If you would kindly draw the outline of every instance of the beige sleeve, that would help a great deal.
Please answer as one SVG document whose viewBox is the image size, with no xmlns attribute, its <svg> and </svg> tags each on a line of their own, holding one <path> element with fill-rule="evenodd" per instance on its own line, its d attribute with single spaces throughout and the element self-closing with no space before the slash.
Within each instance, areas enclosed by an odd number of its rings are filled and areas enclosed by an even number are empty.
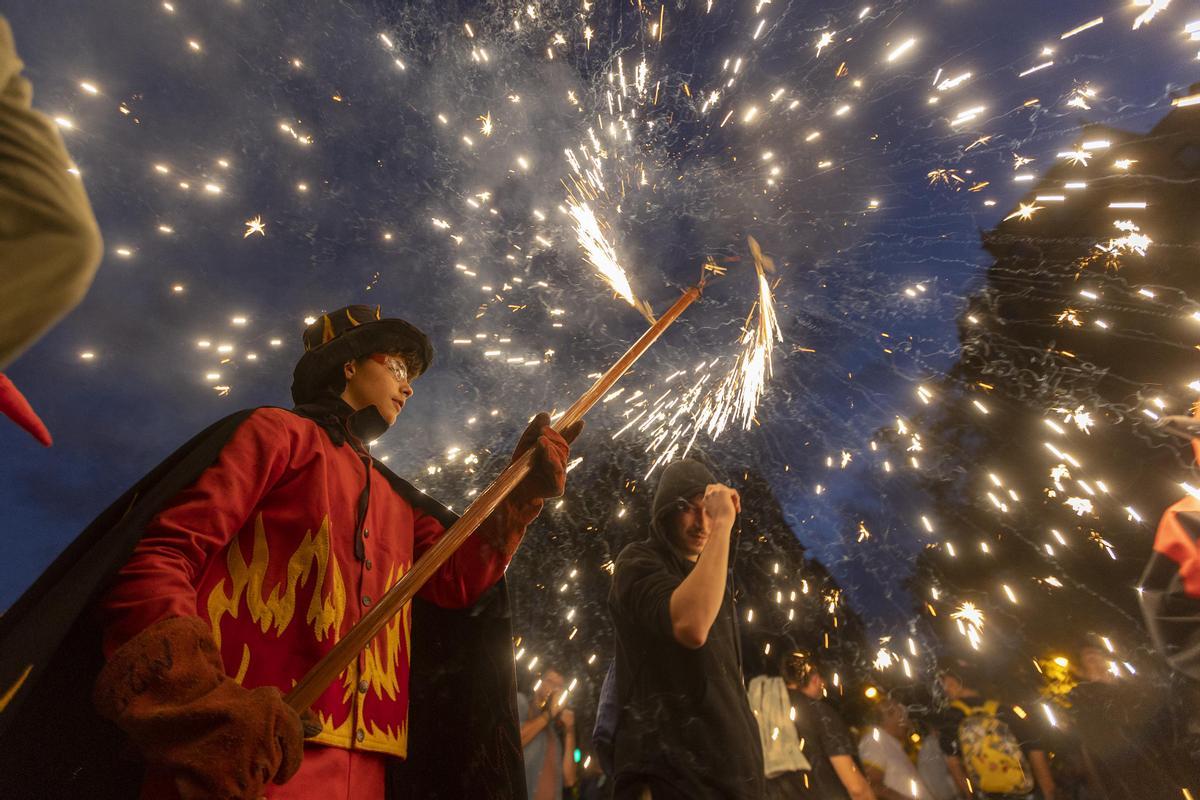
<svg viewBox="0 0 1200 800">
<path fill-rule="evenodd" d="M 0 371 L 14 360 L 84 298 L 102 256 L 102 240 L 80 177 L 68 172 L 72 163 L 54 122 L 32 109 L 32 87 L 21 74 L 23 64 L 17 55 L 11 30 L 5 18 L 0 17 Z"/>
</svg>

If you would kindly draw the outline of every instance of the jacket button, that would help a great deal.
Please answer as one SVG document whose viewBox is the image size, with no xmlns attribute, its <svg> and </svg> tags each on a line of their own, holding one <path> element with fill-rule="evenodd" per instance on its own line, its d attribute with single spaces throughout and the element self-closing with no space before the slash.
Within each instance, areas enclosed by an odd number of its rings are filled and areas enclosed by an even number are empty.
<svg viewBox="0 0 1200 800">
<path fill-rule="evenodd" d="M 373 565 L 372 566 L 372 562 L 369 558 L 365 560 L 365 565 L 364 565 L 366 570 L 371 570 Z"/>
<path fill-rule="evenodd" d="M 356 731 L 355 737 L 358 742 L 363 742 L 365 738 L 365 731 L 361 728 Z"/>
<path fill-rule="evenodd" d="M 365 529 L 364 529 L 362 534 L 364 539 L 369 538 L 369 530 Z"/>
<path fill-rule="evenodd" d="M 358 692 L 364 694 L 368 691 L 369 685 L 366 680 L 361 680 L 358 684 Z"/>
<path fill-rule="evenodd" d="M 365 606 L 370 606 L 372 602 L 371 597 L 364 595 L 362 598 L 362 604 Z"/>
</svg>

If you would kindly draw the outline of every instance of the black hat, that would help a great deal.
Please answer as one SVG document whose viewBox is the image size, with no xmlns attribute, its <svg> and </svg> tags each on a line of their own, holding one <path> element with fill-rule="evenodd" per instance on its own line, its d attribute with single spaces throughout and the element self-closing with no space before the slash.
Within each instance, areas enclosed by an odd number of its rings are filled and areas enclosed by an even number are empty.
<svg viewBox="0 0 1200 800">
<path fill-rule="evenodd" d="M 399 318 L 382 319 L 379 306 L 352 305 L 322 315 L 304 330 L 303 337 L 305 352 L 294 369 L 291 391 L 294 402 L 298 405 L 314 402 L 327 388 L 337 393 L 339 384 L 343 381 L 342 367 L 346 362 L 376 353 L 403 353 L 408 363 L 411 379 L 415 379 L 429 367 L 433 358 L 433 349 L 427 336 L 415 326 Z"/>
</svg>

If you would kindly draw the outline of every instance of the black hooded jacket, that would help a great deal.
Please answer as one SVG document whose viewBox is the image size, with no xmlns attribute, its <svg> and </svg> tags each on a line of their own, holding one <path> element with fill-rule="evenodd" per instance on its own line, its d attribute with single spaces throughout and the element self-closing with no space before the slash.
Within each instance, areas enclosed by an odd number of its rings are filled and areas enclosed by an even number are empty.
<svg viewBox="0 0 1200 800">
<path fill-rule="evenodd" d="M 706 467 L 696 461 L 683 460 L 665 467 L 656 495 L 650 537 L 627 546 L 617 558 L 609 604 L 616 632 L 615 682 L 620 708 L 614 744 L 617 797 L 636 796 L 640 786 L 648 784 L 655 798 L 732 798 L 749 800 L 763 796 L 763 759 L 757 725 L 750 711 L 742 675 L 740 646 L 734 606 L 728 582 L 724 600 L 703 647 L 691 650 L 675 641 L 669 608 L 671 595 L 695 565 L 677 554 L 669 544 L 662 523 L 677 501 L 691 497 L 716 481 Z"/>
</svg>

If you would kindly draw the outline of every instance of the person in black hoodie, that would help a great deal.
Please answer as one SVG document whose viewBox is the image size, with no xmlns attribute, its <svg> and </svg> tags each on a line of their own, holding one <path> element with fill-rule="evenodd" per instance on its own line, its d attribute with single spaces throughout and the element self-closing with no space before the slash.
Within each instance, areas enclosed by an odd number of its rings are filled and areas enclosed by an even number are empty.
<svg viewBox="0 0 1200 800">
<path fill-rule="evenodd" d="M 679 460 L 665 467 L 655 495 L 649 537 L 626 547 L 617 558 L 609 603 L 616 633 L 615 681 L 619 710 L 614 739 L 615 797 L 660 800 L 719 798 L 746 800 L 762 798 L 764 790 L 763 758 L 757 726 L 750 710 L 741 669 L 741 654 L 733 600 L 728 583 L 730 536 L 741 502 L 736 490 L 718 483 L 709 470 L 697 460 Z"/>
</svg>

